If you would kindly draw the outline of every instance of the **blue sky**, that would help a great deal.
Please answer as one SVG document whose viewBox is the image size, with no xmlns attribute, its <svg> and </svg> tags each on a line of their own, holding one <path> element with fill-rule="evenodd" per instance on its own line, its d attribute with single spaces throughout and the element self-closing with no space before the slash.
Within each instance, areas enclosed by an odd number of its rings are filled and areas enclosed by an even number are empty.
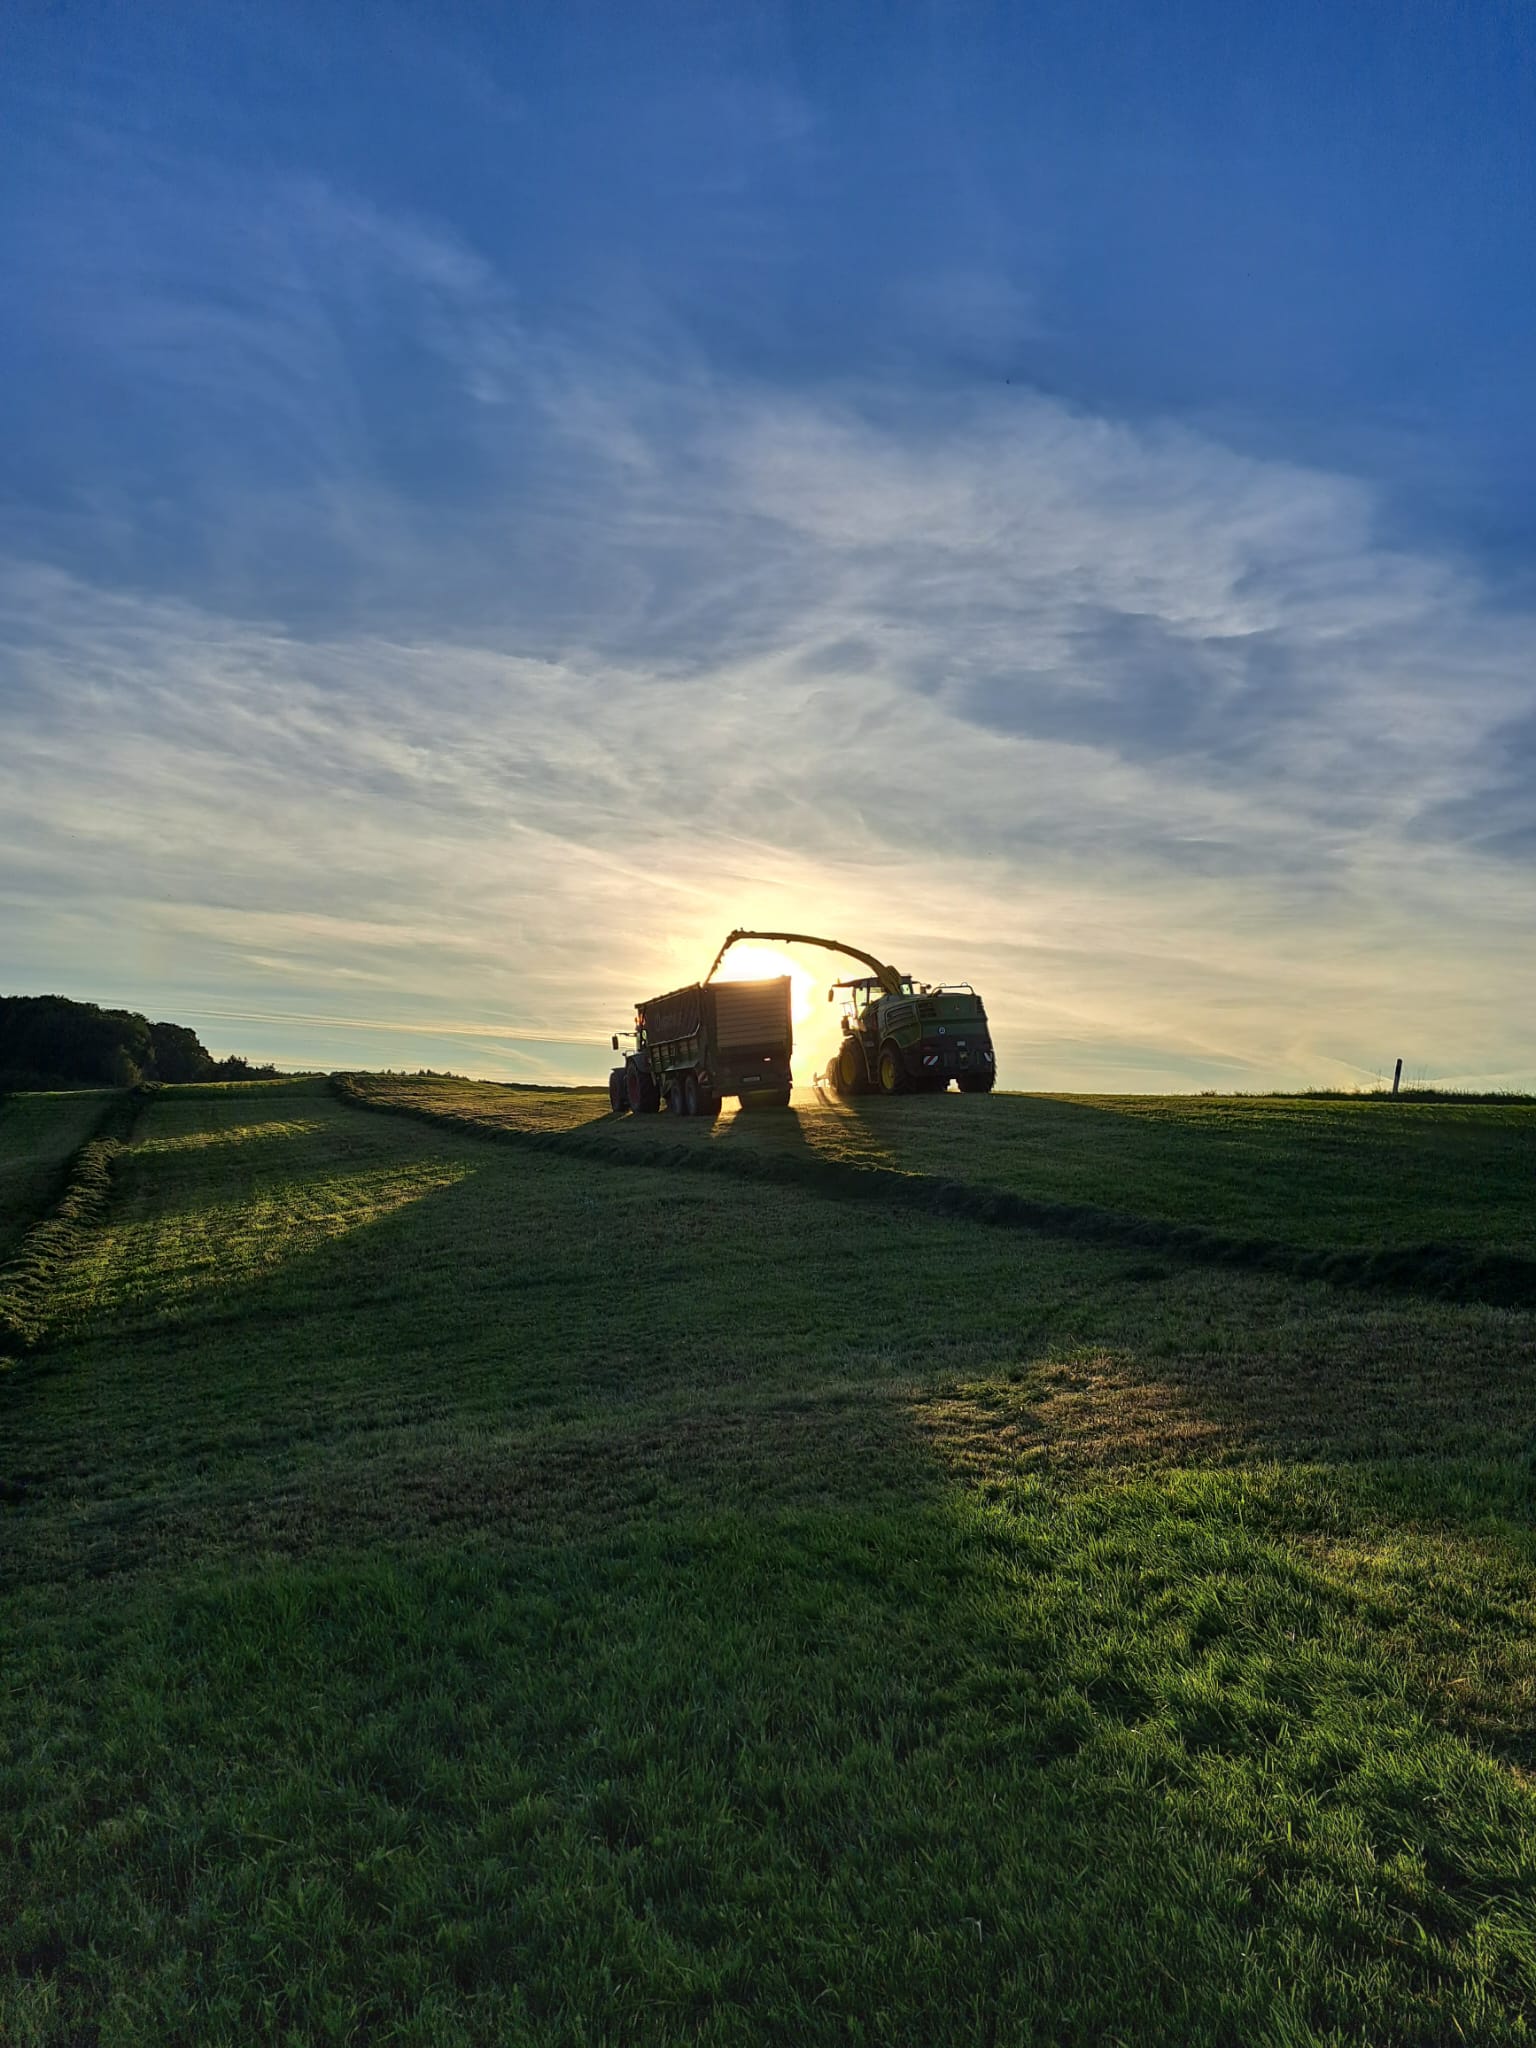
<svg viewBox="0 0 1536 2048">
<path fill-rule="evenodd" d="M 631 999 L 700 971 L 734 922 L 839 931 L 930 977 L 970 975 L 990 997 L 1008 1082 L 1121 1089 L 1368 1080 L 1400 1054 L 1425 1079 L 1536 1084 L 1536 808 L 1536 20 L 1526 7 L 1054 7 L 13 8 L 0 79 L 0 984 L 128 1003 L 196 1024 L 210 1043 L 293 1061 L 446 1066 L 519 1078 L 595 1076 Z"/>
</svg>

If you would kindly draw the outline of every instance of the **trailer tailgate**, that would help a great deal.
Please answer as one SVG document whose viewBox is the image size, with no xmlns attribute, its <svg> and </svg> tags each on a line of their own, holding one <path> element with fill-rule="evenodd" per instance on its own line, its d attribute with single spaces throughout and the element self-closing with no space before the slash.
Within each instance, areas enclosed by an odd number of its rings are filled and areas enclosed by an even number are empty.
<svg viewBox="0 0 1536 2048">
<path fill-rule="evenodd" d="M 718 982 L 711 985 L 715 999 L 716 1041 L 721 1049 L 740 1047 L 788 1049 L 791 1043 L 790 978 L 786 976 L 762 981 Z"/>
</svg>

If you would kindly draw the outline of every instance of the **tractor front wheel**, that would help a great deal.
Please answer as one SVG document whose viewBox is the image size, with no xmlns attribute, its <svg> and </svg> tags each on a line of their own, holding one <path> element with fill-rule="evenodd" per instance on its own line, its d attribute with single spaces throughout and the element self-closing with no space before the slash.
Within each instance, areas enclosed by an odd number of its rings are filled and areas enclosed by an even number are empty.
<svg viewBox="0 0 1536 2048">
<path fill-rule="evenodd" d="M 611 1074 L 609 1085 L 610 1106 L 613 1113 L 621 1115 L 628 1112 L 630 1105 L 628 1097 L 626 1077 L 622 1069 Z"/>
</svg>

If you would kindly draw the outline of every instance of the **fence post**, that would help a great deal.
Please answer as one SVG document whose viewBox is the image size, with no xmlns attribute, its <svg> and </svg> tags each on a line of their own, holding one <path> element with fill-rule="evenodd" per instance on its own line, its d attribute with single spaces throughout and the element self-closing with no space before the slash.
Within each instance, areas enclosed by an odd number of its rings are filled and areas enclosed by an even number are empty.
<svg viewBox="0 0 1536 2048">
<path fill-rule="evenodd" d="M 1403 1062 L 1400 1056 L 1396 1063 L 1391 1093 L 1394 1097 L 1398 1094 Z"/>
</svg>

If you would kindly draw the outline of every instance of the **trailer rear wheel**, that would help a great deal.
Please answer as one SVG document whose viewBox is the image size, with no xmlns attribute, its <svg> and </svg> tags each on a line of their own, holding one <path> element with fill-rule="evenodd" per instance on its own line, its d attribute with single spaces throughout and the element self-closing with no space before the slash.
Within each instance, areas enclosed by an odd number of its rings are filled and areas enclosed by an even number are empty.
<svg viewBox="0 0 1536 2048">
<path fill-rule="evenodd" d="M 686 1107 L 682 1082 L 674 1081 L 668 1089 L 666 1099 L 669 1113 L 678 1116 L 686 1115 Z"/>
<path fill-rule="evenodd" d="M 791 1087 L 772 1089 L 756 1089 L 740 1094 L 740 1108 L 744 1112 L 770 1108 L 788 1109 L 791 1099 Z"/>
<path fill-rule="evenodd" d="M 691 1117 L 696 1117 L 702 1113 L 703 1097 L 696 1074 L 690 1073 L 685 1078 L 683 1085 L 683 1109 L 685 1114 Z"/>
</svg>

